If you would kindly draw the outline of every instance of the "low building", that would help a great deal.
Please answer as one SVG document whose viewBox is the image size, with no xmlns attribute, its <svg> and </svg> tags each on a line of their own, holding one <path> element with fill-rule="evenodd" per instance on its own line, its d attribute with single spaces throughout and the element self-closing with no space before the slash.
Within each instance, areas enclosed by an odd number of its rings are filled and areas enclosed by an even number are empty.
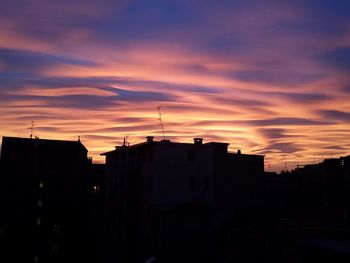
<svg viewBox="0 0 350 263">
<path fill-rule="evenodd" d="M 345 156 L 345 157 L 326 159 L 322 162 L 310 165 L 306 165 L 293 171 L 294 176 L 298 177 L 299 185 L 299 193 L 298 193 L 302 200 L 301 206 L 304 208 L 304 212 L 309 211 L 311 214 L 331 218 L 335 220 L 341 220 L 350 221 L 349 213 L 350 209 L 350 156 Z"/>
</svg>

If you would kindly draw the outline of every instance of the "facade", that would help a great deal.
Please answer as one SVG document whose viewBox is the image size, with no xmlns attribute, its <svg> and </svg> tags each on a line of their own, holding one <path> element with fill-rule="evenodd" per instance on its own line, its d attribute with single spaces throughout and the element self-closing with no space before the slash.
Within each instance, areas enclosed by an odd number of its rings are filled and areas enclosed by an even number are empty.
<svg viewBox="0 0 350 263">
<path fill-rule="evenodd" d="M 324 216 L 349 221 L 350 203 L 350 156 L 345 156 L 345 157 L 326 159 L 322 162 L 317 164 L 307 165 L 292 172 L 294 176 L 298 177 L 299 183 L 299 192 L 303 199 L 308 202 L 308 205 L 304 204 L 304 208 L 310 211 L 314 210 L 314 214 L 318 211 L 322 212 Z"/>
<path fill-rule="evenodd" d="M 3 137 L 0 162 L 1 168 L 0 178 L 2 187 L 0 203 L 2 212 L 0 225 L 3 230 L 3 237 L 6 262 L 78 262 L 85 258 L 90 258 L 94 256 L 94 247 L 95 231 L 97 220 L 92 217 L 94 210 L 97 210 L 98 200 L 94 190 L 97 186 L 93 166 L 87 155 L 87 150 L 80 141 L 67 141 Z"/>
<path fill-rule="evenodd" d="M 214 241 L 221 226 L 233 217 L 256 206 L 258 193 L 258 182 L 262 179 L 264 171 L 264 156 L 243 154 L 239 152 L 234 154 L 228 152 L 228 143 L 203 143 L 202 138 L 195 138 L 193 143 L 176 143 L 166 140 L 154 142 L 153 137 L 148 137 L 146 142 L 130 146 L 123 145 L 110 152 L 105 153 L 106 158 L 105 211 L 104 219 L 108 238 L 106 248 L 106 257 L 112 262 L 143 262 L 150 258 L 155 257 L 158 262 L 205 262 L 211 258 L 215 252 Z"/>
<path fill-rule="evenodd" d="M 316 164 L 305 165 L 289 172 L 277 173 L 265 173 L 263 180 L 259 184 L 260 200 L 258 209 L 251 210 L 259 213 L 255 215 L 246 215 L 242 218 L 237 218 L 229 223 L 226 228 L 221 243 L 223 248 L 219 254 L 228 262 L 271 262 L 282 263 L 325 262 L 348 262 L 350 258 L 350 222 L 349 218 L 350 200 L 350 156 L 328 159 Z"/>
</svg>

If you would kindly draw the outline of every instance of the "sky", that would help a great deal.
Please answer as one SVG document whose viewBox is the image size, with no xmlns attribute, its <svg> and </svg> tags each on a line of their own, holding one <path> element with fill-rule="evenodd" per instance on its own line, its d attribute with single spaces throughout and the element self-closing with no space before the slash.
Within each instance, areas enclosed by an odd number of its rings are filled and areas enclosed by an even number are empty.
<svg viewBox="0 0 350 263">
<path fill-rule="evenodd" d="M 155 0 L 132 1 L 126 0 L 62 0 L 58 1 L 40 0 L 2 0 L 0 4 L 0 136 L 29 137 L 31 122 L 34 121 L 34 136 L 49 139 L 77 140 L 78 135 L 96 162 L 104 162 L 101 153 L 112 150 L 126 138 L 130 144 L 145 141 L 144 136 L 153 135 L 158 140 L 162 139 L 157 107 L 161 106 L 166 138 L 179 142 L 192 142 L 193 137 L 203 137 L 205 142 L 213 141 L 230 143 L 229 150 L 245 153 L 265 155 L 265 170 L 293 169 L 298 164 L 315 163 L 327 158 L 350 155 L 350 1 L 322 0 L 294 1 L 246 0 L 242 1 L 210 0 Z"/>
</svg>

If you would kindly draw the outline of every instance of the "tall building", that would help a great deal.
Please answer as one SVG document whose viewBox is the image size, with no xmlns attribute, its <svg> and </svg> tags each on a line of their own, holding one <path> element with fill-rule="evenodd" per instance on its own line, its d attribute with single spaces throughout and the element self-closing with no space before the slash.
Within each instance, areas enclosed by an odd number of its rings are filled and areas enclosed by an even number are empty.
<svg viewBox="0 0 350 263">
<path fill-rule="evenodd" d="M 87 148 L 79 141 L 68 141 L 7 137 L 3 137 L 2 142 L 0 165 L 1 204 L 1 217 L 0 225 L 3 230 L 2 237 L 5 254 L 6 262 L 78 262 L 93 256 L 92 251 L 95 234 L 94 230 L 90 230 L 91 226 L 96 226 L 96 220 L 91 219 L 92 211 L 97 209 L 96 192 L 100 187 L 94 178 L 91 160 L 87 156 Z"/>
<path fill-rule="evenodd" d="M 168 140 L 155 141 L 150 135 L 145 142 L 129 146 L 123 145 L 110 152 L 105 153 L 106 159 L 105 206 L 105 232 L 108 237 L 106 247 L 106 258 L 111 262 L 143 262 L 154 257 L 159 262 L 207 262 L 215 251 L 213 244 L 220 227 L 237 215 L 246 213 L 258 204 L 258 183 L 262 179 L 264 171 L 264 156 L 243 154 L 239 151 L 235 153 L 228 153 L 228 143 L 205 142 L 200 138 L 195 138 L 193 143 L 175 143 Z"/>
</svg>

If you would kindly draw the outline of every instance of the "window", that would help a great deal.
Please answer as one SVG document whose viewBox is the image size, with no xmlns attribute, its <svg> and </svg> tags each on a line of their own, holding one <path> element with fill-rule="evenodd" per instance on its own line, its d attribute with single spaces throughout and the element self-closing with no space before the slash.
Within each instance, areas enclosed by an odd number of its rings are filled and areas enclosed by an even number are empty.
<svg viewBox="0 0 350 263">
<path fill-rule="evenodd" d="M 143 175 L 141 175 L 140 178 L 140 189 L 143 191 L 145 191 L 145 179 Z"/>
<path fill-rule="evenodd" d="M 100 191 L 100 186 L 93 186 L 93 194 L 95 194 L 95 195 L 99 193 Z"/>
<path fill-rule="evenodd" d="M 152 162 L 153 160 L 153 151 L 151 148 L 148 152 L 148 162 Z"/>
<path fill-rule="evenodd" d="M 194 176 L 190 176 L 189 179 L 189 190 L 192 192 L 196 191 L 195 190 L 195 177 Z"/>
<path fill-rule="evenodd" d="M 59 234 L 60 230 L 60 225 L 56 224 L 54 224 L 53 227 L 53 231 L 55 234 Z"/>
<path fill-rule="evenodd" d="M 51 249 L 51 254 L 57 254 L 59 250 L 59 244 L 56 242 L 52 244 Z"/>
<path fill-rule="evenodd" d="M 204 192 L 208 192 L 209 190 L 209 177 L 207 176 L 206 175 L 203 179 L 203 190 Z"/>
<path fill-rule="evenodd" d="M 40 226 L 41 224 L 41 219 L 39 216 L 36 221 L 37 226 Z"/>
<path fill-rule="evenodd" d="M 38 200 L 38 207 L 42 207 L 42 200 Z"/>
<path fill-rule="evenodd" d="M 152 176 L 149 176 L 148 179 L 148 190 L 151 191 L 153 186 L 153 180 Z"/>
<path fill-rule="evenodd" d="M 194 151 L 192 150 L 188 150 L 187 155 L 187 160 L 191 162 L 194 160 L 195 154 L 194 156 Z"/>
<path fill-rule="evenodd" d="M 39 187 L 41 190 L 44 186 L 44 185 L 43 181 L 40 181 L 39 183 Z"/>
</svg>

